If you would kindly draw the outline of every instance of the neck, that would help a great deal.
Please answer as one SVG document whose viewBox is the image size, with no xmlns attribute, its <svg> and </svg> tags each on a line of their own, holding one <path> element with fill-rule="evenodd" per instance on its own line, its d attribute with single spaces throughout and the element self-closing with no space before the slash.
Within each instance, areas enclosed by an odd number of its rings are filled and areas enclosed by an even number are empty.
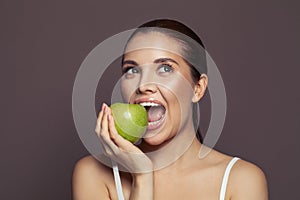
<svg viewBox="0 0 300 200">
<path fill-rule="evenodd" d="M 200 149 L 202 145 L 198 140 L 196 137 L 195 137 L 190 145 L 186 151 L 171 165 L 170 166 L 170 167 L 174 167 L 177 169 L 183 169 L 188 167 L 193 164 L 194 161 L 198 161 Z"/>
<path fill-rule="evenodd" d="M 143 150 L 152 161 L 154 164 L 156 170 L 162 169 L 167 167 L 176 165 L 177 166 L 181 165 L 185 165 L 189 163 L 197 158 L 201 145 L 201 143 L 196 139 L 194 128 L 185 129 L 185 131 L 181 131 L 180 133 L 169 140 L 158 146 L 152 146 L 142 142 L 141 146 Z"/>
</svg>

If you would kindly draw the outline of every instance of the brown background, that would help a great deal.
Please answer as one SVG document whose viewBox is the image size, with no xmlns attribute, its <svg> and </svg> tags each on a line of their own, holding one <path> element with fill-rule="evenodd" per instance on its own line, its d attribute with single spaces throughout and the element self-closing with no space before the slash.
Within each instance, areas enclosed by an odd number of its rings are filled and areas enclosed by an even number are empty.
<svg viewBox="0 0 300 200">
<path fill-rule="evenodd" d="M 9 3 L 1 1 L 0 5 L 1 31 L 1 46 L 6 50 L 1 50 L 2 70 L 2 85 L 9 89 L 2 96 L 4 114 L 1 125 L 1 156 L 0 199 L 45 199 L 71 199 L 71 176 L 73 167 L 76 161 L 88 153 L 81 142 L 76 132 L 72 116 L 71 102 L 72 88 L 76 73 L 82 61 L 95 46 L 107 38 L 122 31 L 133 28 L 146 21 L 155 18 L 170 18 L 180 20 L 196 31 L 202 38 L 221 73 L 226 87 L 228 102 L 227 116 L 223 132 L 216 147 L 220 151 L 243 158 L 257 164 L 266 172 L 271 199 L 300 199 L 299 183 L 300 179 L 299 141 L 300 129 L 299 61 L 300 27 L 299 2 L 295 1 L 264 0 L 246 1 L 179 1 L 131 1 L 61 0 L 29 0 Z M 15 71 L 15 79 L 8 78 Z"/>
</svg>

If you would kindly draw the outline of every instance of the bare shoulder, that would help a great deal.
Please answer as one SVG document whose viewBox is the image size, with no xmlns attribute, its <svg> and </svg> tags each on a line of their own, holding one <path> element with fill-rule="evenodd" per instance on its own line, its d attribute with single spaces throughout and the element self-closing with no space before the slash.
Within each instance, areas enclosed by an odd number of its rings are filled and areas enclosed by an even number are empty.
<svg viewBox="0 0 300 200">
<path fill-rule="evenodd" d="M 110 168 L 106 166 L 100 162 L 92 156 L 86 156 L 77 161 L 77 162 L 75 165 L 74 170 L 74 174 L 79 174 L 84 173 L 84 175 L 93 175 L 93 176 L 97 175 L 106 176 L 111 172 Z"/>
<path fill-rule="evenodd" d="M 268 198 L 267 183 L 266 178 L 264 173 L 258 166 L 254 164 L 241 159 L 239 159 L 235 164 L 232 169 L 230 173 L 228 185 L 228 192 L 231 196 L 231 200 L 241 199 L 245 199 L 245 200 L 249 199 L 263 200 L 267 200 Z"/>
<path fill-rule="evenodd" d="M 108 186 L 112 179 L 112 173 L 109 167 L 106 166 L 101 163 L 92 156 L 86 156 L 77 162 L 74 168 L 72 182 L 73 198 L 74 200 L 89 199 L 109 199 L 109 193 Z"/>
</svg>

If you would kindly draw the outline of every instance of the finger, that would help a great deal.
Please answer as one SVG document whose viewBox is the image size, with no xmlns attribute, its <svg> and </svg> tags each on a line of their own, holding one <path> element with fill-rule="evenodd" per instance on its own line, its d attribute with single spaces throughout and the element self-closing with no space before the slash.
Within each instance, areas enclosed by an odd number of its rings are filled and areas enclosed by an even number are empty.
<svg viewBox="0 0 300 200">
<path fill-rule="evenodd" d="M 109 134 L 111 139 L 114 140 L 115 136 L 119 134 L 118 133 L 116 129 L 115 130 L 115 126 L 114 121 L 112 117 L 112 113 L 110 108 L 108 108 L 107 113 L 108 129 Z"/>
<path fill-rule="evenodd" d="M 101 112 L 103 112 L 98 115 L 100 116 L 97 123 L 99 124 L 98 126 L 98 130 L 100 129 L 99 133 L 100 131 L 99 137 L 103 143 L 103 144 L 107 146 L 107 145 L 110 146 L 110 138 L 108 130 L 108 125 L 107 116 L 108 106 L 105 104 L 103 104 Z"/>
<path fill-rule="evenodd" d="M 99 137 L 101 129 L 101 122 L 103 117 L 104 111 L 104 105 L 105 105 L 103 102 L 102 107 L 98 115 L 98 118 L 97 118 L 95 131 L 98 137 Z"/>
<path fill-rule="evenodd" d="M 108 128 L 108 121 L 107 116 L 110 111 L 109 107 L 104 103 L 103 102 L 102 108 L 99 114 L 97 121 L 96 130 L 95 130 L 99 138 L 100 142 L 102 145 L 104 152 L 105 155 L 111 158 L 116 157 L 114 156 L 119 150 L 110 138 L 110 136 Z"/>
<path fill-rule="evenodd" d="M 107 157 L 111 157 L 113 155 L 112 151 L 110 147 L 106 142 L 107 141 L 104 141 L 102 137 L 99 137 L 99 139 L 103 152 L 103 154 L 107 156 Z"/>
<path fill-rule="evenodd" d="M 116 153 L 118 150 L 118 148 L 113 141 L 112 142 L 110 135 L 111 137 L 110 131 L 108 127 L 108 115 L 110 115 L 111 111 L 109 107 L 106 105 L 104 105 L 104 110 L 102 119 L 101 124 L 101 128 L 100 135 L 102 139 L 105 143 L 107 145 L 108 145 L 111 150 Z"/>
<path fill-rule="evenodd" d="M 108 106 L 105 104 L 104 103 L 103 110 L 103 114 L 102 118 L 100 122 L 100 130 L 101 128 L 100 135 L 101 135 L 105 137 L 109 137 L 108 131 L 108 127 L 107 114 Z"/>
<path fill-rule="evenodd" d="M 96 122 L 96 124 L 95 131 L 98 137 L 100 136 L 101 127 L 101 123 L 103 116 L 103 111 L 100 111 L 99 114 L 99 116 Z"/>
<path fill-rule="evenodd" d="M 100 111 L 98 115 L 98 117 L 96 121 L 96 126 L 95 131 L 99 139 L 102 149 L 103 154 L 107 156 L 111 156 L 112 152 L 108 145 L 106 143 L 103 139 L 101 135 L 101 125 L 104 113 L 105 104 L 103 103 Z"/>
<path fill-rule="evenodd" d="M 117 131 L 115 127 L 114 120 L 112 116 L 112 113 L 110 108 L 108 108 L 107 113 L 108 130 L 108 132 L 111 140 L 113 140 L 113 142 L 116 138 L 116 137 L 120 136 Z"/>
<path fill-rule="evenodd" d="M 113 158 L 114 156 L 118 154 L 120 150 L 119 149 L 113 141 L 108 137 L 104 137 L 101 135 L 100 139 L 101 137 L 101 139 L 106 152 L 109 156 Z"/>
<path fill-rule="evenodd" d="M 102 147 L 103 147 L 104 153 L 107 156 L 112 157 L 114 153 L 115 152 L 117 151 L 116 148 L 115 144 L 111 141 L 109 137 L 107 137 L 108 133 L 104 133 L 102 129 L 99 135 L 99 140 Z"/>
</svg>

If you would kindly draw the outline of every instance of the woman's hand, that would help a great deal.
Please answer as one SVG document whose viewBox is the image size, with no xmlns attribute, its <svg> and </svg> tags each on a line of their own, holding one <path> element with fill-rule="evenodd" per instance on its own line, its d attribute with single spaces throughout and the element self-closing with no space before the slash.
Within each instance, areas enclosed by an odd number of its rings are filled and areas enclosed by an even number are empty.
<svg viewBox="0 0 300 200">
<path fill-rule="evenodd" d="M 95 131 L 96 132 L 105 151 L 105 155 L 109 157 L 124 166 L 129 172 L 134 173 L 148 173 L 153 171 L 153 165 L 150 159 L 136 146 L 119 135 L 116 130 L 113 117 L 111 114 L 111 109 L 105 104 L 103 104 L 97 120 L 97 123 Z"/>
</svg>

